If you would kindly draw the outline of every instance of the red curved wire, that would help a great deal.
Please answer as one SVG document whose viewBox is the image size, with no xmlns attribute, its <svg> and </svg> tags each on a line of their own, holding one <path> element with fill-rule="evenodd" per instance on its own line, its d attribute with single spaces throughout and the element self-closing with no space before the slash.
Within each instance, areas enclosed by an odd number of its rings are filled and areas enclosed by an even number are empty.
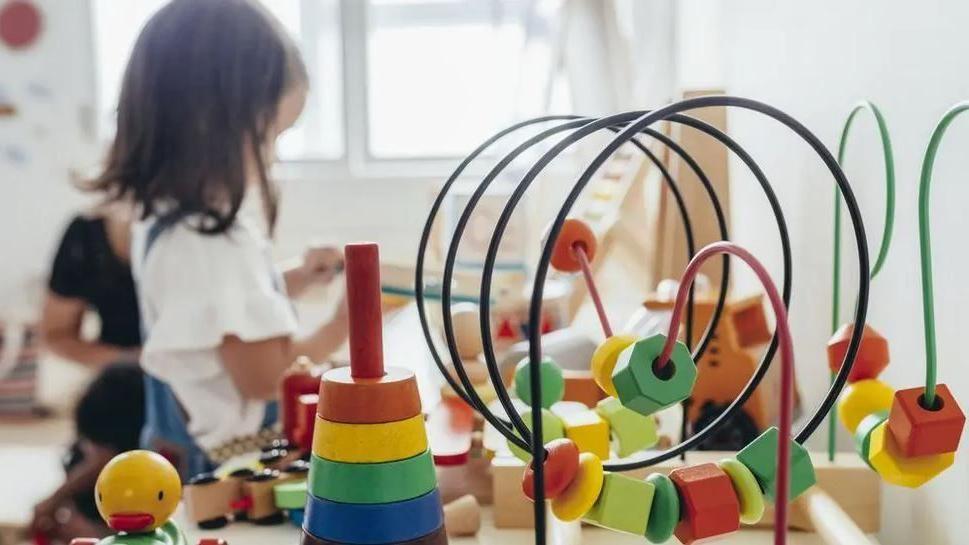
<svg viewBox="0 0 969 545">
<path fill-rule="evenodd" d="M 778 502 L 775 506 L 774 545 L 785 545 L 788 516 L 788 498 L 790 486 L 790 454 L 793 402 L 794 363 L 793 346 L 785 305 L 775 285 L 766 269 L 749 251 L 731 242 L 721 241 L 709 245 L 700 250 L 689 263 L 681 279 L 672 313 L 668 335 L 661 354 L 657 360 L 656 367 L 661 368 L 667 364 L 678 334 L 681 319 L 690 288 L 701 266 L 711 257 L 724 253 L 736 256 L 746 262 L 756 275 L 763 286 L 774 311 L 782 366 L 781 372 L 780 419 L 777 453 L 777 472 L 776 497 Z"/>
</svg>

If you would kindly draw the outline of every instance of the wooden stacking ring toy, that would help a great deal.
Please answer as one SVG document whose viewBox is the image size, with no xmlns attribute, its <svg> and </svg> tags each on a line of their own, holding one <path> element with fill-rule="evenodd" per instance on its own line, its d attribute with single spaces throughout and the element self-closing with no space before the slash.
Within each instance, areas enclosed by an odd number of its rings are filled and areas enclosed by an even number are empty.
<svg viewBox="0 0 969 545">
<path fill-rule="evenodd" d="M 575 477 L 565 490 L 551 501 L 551 508 L 554 515 L 560 520 L 567 522 L 578 520 L 592 508 L 598 498 L 604 478 L 603 466 L 601 460 L 592 453 L 580 453 L 579 458 L 579 466 Z"/>
<path fill-rule="evenodd" d="M 557 439 L 547 443 L 545 447 L 546 453 L 544 483 L 545 497 L 553 500 L 563 493 L 577 475 L 579 468 L 579 450 L 575 443 L 568 439 Z M 525 470 L 522 481 L 522 490 L 529 499 L 534 500 L 534 459 Z"/>
<path fill-rule="evenodd" d="M 432 533 L 443 525 L 443 511 L 439 492 L 435 490 L 422 496 L 400 502 L 376 504 L 350 504 L 329 501 L 309 495 L 304 520 L 304 531 L 319 538 L 346 544 L 369 545 L 409 541 Z"/>
<path fill-rule="evenodd" d="M 430 534 L 413 539 L 408 541 L 395 543 L 394 545 L 448 545 L 448 538 L 446 528 L 442 526 Z M 344 545 L 346 544 L 319 538 L 302 531 L 300 545 Z"/>
<path fill-rule="evenodd" d="M 320 383 L 318 413 L 321 418 L 333 422 L 359 424 L 368 424 L 400 421 L 422 414 L 416 379 L 411 371 L 405 369 L 390 367 L 386 368 L 386 374 L 378 378 L 354 378 L 350 367 L 342 367 L 328 371 L 324 374 Z"/>
<path fill-rule="evenodd" d="M 337 462 L 314 456 L 312 460 L 312 468 L 309 480 L 309 489 L 314 496 L 336 502 L 365 504 L 382 503 L 392 503 L 425 495 L 436 487 L 436 479 L 433 460 L 429 450 L 413 457 L 389 462 L 369 464 Z"/>
<path fill-rule="evenodd" d="M 318 457 L 333 461 L 352 463 L 381 463 L 410 458 L 427 450 L 428 446 L 423 416 L 419 414 L 408 419 L 395 422 L 372 424 L 349 424 L 333 422 L 317 417 L 313 439 L 312 452 Z"/>
</svg>

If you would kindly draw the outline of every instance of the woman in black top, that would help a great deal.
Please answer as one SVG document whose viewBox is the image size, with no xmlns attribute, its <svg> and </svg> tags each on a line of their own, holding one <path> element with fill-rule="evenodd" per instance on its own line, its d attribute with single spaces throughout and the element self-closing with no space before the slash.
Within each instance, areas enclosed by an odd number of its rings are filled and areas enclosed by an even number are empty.
<svg viewBox="0 0 969 545">
<path fill-rule="evenodd" d="M 35 506 L 32 530 L 59 541 L 81 536 L 98 536 L 107 534 L 94 503 L 94 484 L 101 469 L 115 454 L 136 448 L 144 418 L 143 376 L 138 363 L 140 343 L 140 319 L 136 294 L 129 264 L 130 206 L 111 205 L 99 208 L 93 214 L 75 217 L 67 227 L 53 262 L 41 323 L 45 347 L 59 356 L 95 370 L 97 374 L 77 404 L 74 417 L 77 437 L 65 459 L 66 481 L 52 495 Z M 82 331 L 83 318 L 91 310 L 100 317 L 100 330 L 96 339 L 86 338 Z"/>
</svg>

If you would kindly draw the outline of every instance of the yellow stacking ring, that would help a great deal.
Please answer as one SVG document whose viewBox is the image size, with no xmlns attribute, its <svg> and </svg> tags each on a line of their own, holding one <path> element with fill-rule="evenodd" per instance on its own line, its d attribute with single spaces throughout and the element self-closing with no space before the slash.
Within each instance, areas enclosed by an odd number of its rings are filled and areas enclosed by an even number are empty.
<svg viewBox="0 0 969 545">
<path fill-rule="evenodd" d="M 551 505 L 552 512 L 558 519 L 566 522 L 578 520 L 592 508 L 598 499 L 604 480 L 603 464 L 599 457 L 591 453 L 579 453 L 579 468 L 571 484 L 558 496 L 552 500 Z"/>
<path fill-rule="evenodd" d="M 733 458 L 720 460 L 718 465 L 729 477 L 739 500 L 740 508 L 740 520 L 743 524 L 752 525 L 758 523 L 763 516 L 765 509 L 765 501 L 759 484 L 754 475 L 746 465 Z"/>
<path fill-rule="evenodd" d="M 393 422 L 370 424 L 353 424 L 332 422 L 319 417 L 316 418 L 312 447 L 313 453 L 320 458 L 337 462 L 356 463 L 382 463 L 410 458 L 428 450 L 428 445 L 423 415 L 419 414 L 407 419 Z"/>
<path fill-rule="evenodd" d="M 613 397 L 618 397 L 612 378 L 613 371 L 620 353 L 639 339 L 630 335 L 615 335 L 608 338 L 596 348 L 591 359 L 591 370 L 595 381 L 606 394 Z"/>
</svg>

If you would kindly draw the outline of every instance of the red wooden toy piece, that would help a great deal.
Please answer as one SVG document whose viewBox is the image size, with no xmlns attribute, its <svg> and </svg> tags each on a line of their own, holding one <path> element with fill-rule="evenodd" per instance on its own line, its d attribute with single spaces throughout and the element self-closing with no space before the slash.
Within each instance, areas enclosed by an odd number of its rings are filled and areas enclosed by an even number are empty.
<svg viewBox="0 0 969 545">
<path fill-rule="evenodd" d="M 552 267 L 559 271 L 566 272 L 577 272 L 581 270 L 582 265 L 575 253 L 575 246 L 580 245 L 586 254 L 589 261 L 593 261 L 597 246 L 596 237 L 592 230 L 581 220 L 569 218 L 563 224 L 553 249 L 550 261 Z"/>
<path fill-rule="evenodd" d="M 384 374 L 382 347 L 382 320 L 379 251 L 377 243 L 369 242 L 347 244 L 344 249 L 345 259 L 346 293 L 349 323 L 349 335 L 351 375 L 355 378 L 381 378 Z"/>
<path fill-rule="evenodd" d="M 464 465 L 469 460 L 472 441 L 472 435 L 474 424 L 474 414 L 471 407 L 458 398 L 444 398 L 434 409 L 428 417 L 426 423 L 429 447 L 431 451 L 435 465 L 442 466 Z"/>
<path fill-rule="evenodd" d="M 902 454 L 907 457 L 916 457 L 947 453 L 956 451 L 965 425 L 966 417 L 946 385 L 940 383 L 936 388 L 936 409 L 923 407 L 923 399 L 924 387 L 896 391 L 888 420 L 888 428 Z"/>
<path fill-rule="evenodd" d="M 569 485 L 577 474 L 579 466 L 579 450 L 577 446 L 572 440 L 563 438 L 550 441 L 545 446 L 547 456 L 544 466 L 545 471 L 544 478 L 544 486 L 546 498 L 550 500 L 559 496 Z M 533 461 L 527 466 L 522 479 L 522 489 L 526 497 L 534 501 L 534 476 Z"/>
<path fill-rule="evenodd" d="M 864 328 L 856 359 L 849 374 L 848 382 L 852 383 L 860 380 L 877 378 L 887 366 L 890 360 L 889 349 L 887 340 L 870 326 L 866 324 Z M 845 324 L 837 330 L 828 342 L 827 349 L 830 370 L 836 373 L 840 370 L 854 329 L 854 324 Z"/>
<path fill-rule="evenodd" d="M 300 449 L 308 451 L 312 445 L 312 440 L 319 401 L 319 396 L 317 393 L 300 395 L 297 399 L 296 422 L 294 433 L 294 437 L 291 441 Z"/>
<path fill-rule="evenodd" d="M 280 412 L 283 434 L 292 444 L 298 444 L 299 410 L 300 412 L 299 396 L 307 394 L 315 394 L 319 388 L 321 373 L 315 368 L 309 359 L 300 357 L 285 373 L 281 382 L 280 391 Z"/>
<path fill-rule="evenodd" d="M 410 370 L 392 367 L 384 370 L 381 363 L 381 376 L 374 378 L 362 378 L 355 375 L 356 370 L 352 365 L 352 359 L 350 368 L 343 367 L 327 371 L 319 383 L 319 400 L 318 412 L 320 417 L 328 421 L 355 424 L 368 424 L 394 422 L 407 419 L 421 413 L 421 407 L 416 378 Z"/>
<path fill-rule="evenodd" d="M 689 545 L 703 539 L 738 531 L 740 524 L 740 505 L 729 476 L 713 462 L 699 465 L 677 469 L 671 472 L 669 476 L 676 486 L 680 495 L 682 518 L 675 531 L 675 536 L 685 545 Z"/>
</svg>

